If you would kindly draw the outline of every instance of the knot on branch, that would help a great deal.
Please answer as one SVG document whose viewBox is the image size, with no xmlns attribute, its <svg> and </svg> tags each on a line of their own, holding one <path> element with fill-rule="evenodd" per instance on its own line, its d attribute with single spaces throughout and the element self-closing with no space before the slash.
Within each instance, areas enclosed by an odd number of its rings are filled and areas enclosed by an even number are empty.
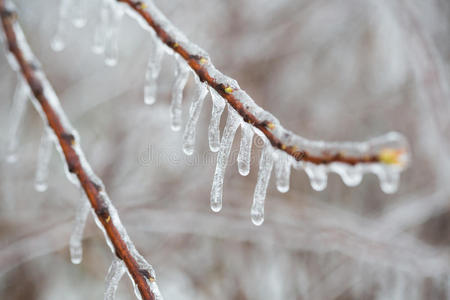
<svg viewBox="0 0 450 300">
<path fill-rule="evenodd" d="M 108 208 L 107 207 L 104 203 L 101 203 L 95 210 L 96 215 L 100 218 L 102 219 L 107 223 L 109 222 L 111 218 L 109 212 Z"/>
<path fill-rule="evenodd" d="M 5 8 L 0 12 L 0 14 L 1 18 L 7 20 L 11 22 L 15 22 L 17 19 L 17 13 L 14 11 L 9 10 Z"/>
<path fill-rule="evenodd" d="M 150 272 L 148 270 L 144 269 L 139 269 L 139 273 L 143 276 L 151 281 L 155 280 L 154 279 L 150 274 Z"/>
<path fill-rule="evenodd" d="M 75 138 L 73 134 L 64 132 L 61 134 L 61 138 L 68 144 L 72 146 L 75 144 Z"/>
<path fill-rule="evenodd" d="M 37 100 L 38 98 L 39 102 L 41 100 L 39 99 L 43 94 L 44 91 L 41 83 L 38 79 L 33 76 L 28 78 L 29 85 L 31 89 Z M 30 68 L 34 68 L 32 66 L 34 65 L 30 64 Z"/>
</svg>

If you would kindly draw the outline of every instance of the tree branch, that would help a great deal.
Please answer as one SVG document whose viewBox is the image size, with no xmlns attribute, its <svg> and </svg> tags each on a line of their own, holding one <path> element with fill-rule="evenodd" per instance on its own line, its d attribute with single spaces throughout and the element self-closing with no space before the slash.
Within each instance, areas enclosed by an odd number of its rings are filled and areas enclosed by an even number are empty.
<svg viewBox="0 0 450 300">
<path fill-rule="evenodd" d="M 17 16 L 9 6 L 5 4 L 5 0 L 0 0 L 0 13 L 7 46 L 15 60 L 9 60 L 13 68 L 22 74 L 35 98 L 33 102 L 47 125 L 51 127 L 56 137 L 70 173 L 77 178 L 88 198 L 97 218 L 110 241 L 115 255 L 123 261 L 138 288 L 142 298 L 147 300 L 156 298 L 154 290 L 149 285 L 154 283 L 155 277 L 154 272 L 145 266 L 149 266 L 136 250 L 120 220 L 115 208 L 111 203 L 107 195 L 102 182 L 92 171 L 79 144 L 79 138 L 67 118 L 53 89 L 43 73 L 39 68 L 39 63 L 30 49 L 25 39 L 20 25 L 16 22 Z"/>
<path fill-rule="evenodd" d="M 297 161 L 303 161 L 315 164 L 328 164 L 336 162 L 351 165 L 381 163 L 405 166 L 408 160 L 407 145 L 402 136 L 399 135 L 400 144 L 395 146 L 389 145 L 385 147 L 374 147 L 375 151 L 366 146 L 376 146 L 377 142 L 345 143 L 326 143 L 318 141 L 309 141 L 283 128 L 277 119 L 257 105 L 244 91 L 240 89 L 236 81 L 224 75 L 215 68 L 206 52 L 191 42 L 176 28 L 166 18 L 151 2 L 147 4 L 142 1 L 128 0 L 115 0 L 126 4 L 130 9 L 129 14 L 135 17 L 143 18 L 146 24 L 152 28 L 161 41 L 184 59 L 201 80 L 217 91 L 240 115 L 244 121 L 261 131 L 267 138 L 273 147 L 285 152 Z M 388 148 L 395 151 L 384 152 Z"/>
</svg>

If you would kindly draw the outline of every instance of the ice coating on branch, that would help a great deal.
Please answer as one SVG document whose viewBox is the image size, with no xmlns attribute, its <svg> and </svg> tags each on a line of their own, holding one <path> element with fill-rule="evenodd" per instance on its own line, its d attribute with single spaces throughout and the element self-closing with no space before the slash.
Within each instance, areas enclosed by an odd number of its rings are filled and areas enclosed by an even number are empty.
<svg viewBox="0 0 450 300">
<path fill-rule="evenodd" d="M 241 127 L 241 135 L 240 148 L 239 153 L 237 159 L 238 169 L 239 173 L 243 176 L 247 176 L 249 174 L 250 170 L 251 151 L 254 133 L 252 126 L 250 124 L 242 122 Z"/>
<path fill-rule="evenodd" d="M 154 37 L 152 45 L 153 45 L 151 54 L 148 61 L 147 68 L 145 76 L 144 97 L 144 103 L 150 105 L 154 103 L 156 99 L 157 83 L 157 79 L 159 75 L 161 68 L 162 61 L 164 53 L 164 49 L 160 41 L 155 37 Z"/>
<path fill-rule="evenodd" d="M 14 94 L 11 107 L 9 120 L 8 137 L 7 151 L 6 156 L 6 162 L 13 163 L 17 161 L 17 149 L 19 137 L 19 128 L 23 118 L 24 113 L 26 109 L 26 104 L 29 94 L 29 90 L 27 85 L 25 81 L 19 76 L 16 88 Z"/>
<path fill-rule="evenodd" d="M 107 66 L 115 66 L 118 61 L 119 52 L 118 47 L 118 36 L 120 23 L 123 15 L 123 11 L 118 6 L 115 2 L 110 1 L 107 3 L 108 7 L 107 25 L 105 35 L 105 46 L 104 51 L 105 59 L 104 61 Z"/>
<path fill-rule="evenodd" d="M 81 28 L 85 26 L 87 22 L 86 13 L 86 1 L 88 0 L 76 0 L 71 3 L 71 15 L 71 20 L 73 25 L 78 28 Z"/>
<path fill-rule="evenodd" d="M 109 4 L 109 0 L 102 0 L 101 5 L 99 11 L 99 15 L 96 21 L 94 32 L 94 36 L 92 50 L 96 54 L 100 54 L 104 52 L 105 48 L 105 38 L 108 27 Z"/>
<path fill-rule="evenodd" d="M 154 296 L 155 300 L 163 300 L 163 298 L 158 286 L 156 282 L 156 281 L 153 280 L 149 282 L 150 290 L 151 290 Z"/>
<path fill-rule="evenodd" d="M 70 19 L 69 18 L 69 13 L 72 5 L 73 0 L 61 0 L 59 10 L 59 17 L 56 32 L 51 42 L 51 48 L 55 51 L 62 51 L 65 47 L 65 45 L 68 33 L 68 27 Z"/>
<path fill-rule="evenodd" d="M 198 76 L 194 75 L 195 83 L 195 91 L 193 97 L 194 97 L 190 107 L 189 114 L 189 118 L 187 122 L 183 136 L 183 150 L 186 155 L 192 155 L 194 151 L 195 140 L 196 136 L 196 128 L 199 117 L 203 106 L 204 100 L 207 94 L 208 90 L 205 84 L 204 84 L 199 80 Z"/>
<path fill-rule="evenodd" d="M 254 193 L 253 201 L 251 209 L 251 219 L 254 225 L 260 226 L 264 221 L 264 206 L 266 195 L 266 193 L 272 170 L 273 166 L 273 149 L 269 142 L 265 140 L 265 145 L 261 155 L 257 180 Z"/>
<path fill-rule="evenodd" d="M 321 142 L 310 143 L 308 150 L 314 155 L 325 153 L 330 156 L 337 155 L 344 155 L 357 158 L 372 157 L 377 161 L 352 164 L 340 162 L 334 162 L 327 164 L 316 164 L 305 161 L 298 161 L 294 166 L 298 169 L 304 169 L 310 179 L 313 189 L 320 191 L 326 188 L 327 182 L 327 172 L 334 172 L 339 174 L 344 183 L 349 186 L 356 186 L 361 182 L 362 178 L 365 173 L 374 173 L 379 177 L 381 190 L 386 193 L 394 193 L 398 188 L 400 173 L 409 163 L 409 147 L 405 139 L 401 134 L 395 132 L 391 132 L 364 142 L 331 143 Z"/>
<path fill-rule="evenodd" d="M 82 195 L 76 213 L 75 220 L 75 224 L 71 235 L 69 244 L 70 248 L 70 252 L 71 262 L 74 264 L 80 264 L 82 260 L 82 253 L 83 255 L 82 246 L 83 234 L 85 226 L 90 210 L 91 206 L 89 201 L 86 196 L 84 190 L 80 190 Z"/>
<path fill-rule="evenodd" d="M 276 153 L 275 169 L 276 181 L 276 186 L 279 192 L 284 193 L 286 193 L 289 189 L 290 172 L 291 172 L 292 157 L 291 157 L 284 152 L 278 150 Z"/>
<path fill-rule="evenodd" d="M 126 267 L 123 261 L 115 256 L 108 270 L 108 272 L 105 279 L 105 286 L 104 299 L 107 300 L 114 300 L 115 298 L 116 291 L 118 287 L 120 281 L 126 271 Z"/>
<path fill-rule="evenodd" d="M 121 240 L 126 244 L 126 247 L 138 265 L 141 270 L 146 270 L 151 278 L 155 279 L 156 275 L 151 265 L 140 255 L 127 233 L 120 219 L 116 210 L 105 191 L 104 186 L 102 182 L 93 171 L 84 154 L 80 146 L 80 139 L 78 133 L 75 131 L 62 108 L 59 100 L 55 92 L 40 68 L 40 64 L 32 52 L 26 40 L 22 30 L 18 22 L 13 22 L 12 27 L 16 37 L 17 45 L 21 51 L 24 60 L 31 63 L 35 66 L 34 71 L 35 78 L 42 84 L 42 92 L 47 100 L 47 104 L 53 111 L 57 115 L 65 135 L 71 139 L 70 146 L 76 154 L 79 161 L 79 167 L 83 169 L 87 177 L 86 179 L 97 187 L 99 191 L 99 202 L 102 206 L 102 211 L 109 214 L 108 218 L 102 219 L 107 223 L 112 222 L 117 230 Z M 69 170 L 59 141 L 56 145 L 58 151 L 62 157 L 68 179 L 74 184 L 78 186 L 81 185 L 76 175 Z M 106 240 L 114 256 L 116 251 L 105 230 L 97 214 L 92 210 L 94 217 L 96 223 L 105 235 Z M 39 102 L 32 96 L 31 101 L 46 125 L 47 125 L 47 118 Z M 19 71 L 17 68 L 18 62 L 10 58 L 9 61 L 13 70 Z M 14 7 L 11 2 L 7 2 L 9 10 L 13 11 Z M 18 76 L 23 76 L 19 72 Z"/>
<path fill-rule="evenodd" d="M 41 138 L 38 154 L 37 163 L 34 186 L 36 190 L 42 192 L 47 190 L 48 184 L 47 182 L 49 170 L 49 165 L 52 153 L 53 147 L 52 149 L 54 139 L 53 138 L 53 134 L 50 128 L 46 128 Z"/>
<path fill-rule="evenodd" d="M 182 103 L 183 91 L 187 81 L 189 73 L 189 68 L 185 61 L 181 58 L 177 56 L 176 63 L 177 61 L 175 72 L 175 80 L 172 87 L 172 96 L 170 108 L 171 126 L 172 131 L 178 131 L 181 129 L 182 117 Z"/>
<path fill-rule="evenodd" d="M 223 188 L 223 184 L 226 167 L 228 163 L 229 156 L 236 131 L 240 124 L 241 118 L 237 112 L 228 104 L 228 115 L 226 124 L 224 130 L 221 143 L 219 152 L 217 158 L 217 162 L 212 186 L 210 202 L 211 208 L 214 212 L 218 212 L 222 209 Z"/>
<path fill-rule="evenodd" d="M 211 95 L 212 101 L 213 104 L 210 123 L 208 129 L 208 137 L 210 150 L 213 152 L 219 151 L 220 143 L 220 131 L 219 127 L 220 123 L 220 119 L 225 106 L 225 101 L 212 87 L 208 87 Z"/>
</svg>

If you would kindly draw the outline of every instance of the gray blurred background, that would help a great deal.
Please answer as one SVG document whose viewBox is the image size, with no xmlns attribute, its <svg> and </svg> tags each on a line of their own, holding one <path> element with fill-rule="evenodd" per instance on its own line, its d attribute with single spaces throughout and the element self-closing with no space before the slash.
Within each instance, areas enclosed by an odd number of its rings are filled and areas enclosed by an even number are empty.
<svg viewBox="0 0 450 300">
<path fill-rule="evenodd" d="M 117 67 L 104 66 L 103 57 L 92 53 L 91 49 L 100 0 L 87 1 L 88 24 L 80 30 L 70 26 L 66 50 L 56 53 L 51 50 L 50 41 L 56 29 L 59 0 L 16 0 L 20 20 L 29 42 L 60 98 L 63 107 L 80 134 L 82 146 L 94 170 L 102 179 L 132 239 L 157 272 L 159 285 L 165 299 L 450 299 L 450 176 L 449 139 L 450 4 L 449 0 L 306 0 L 292 1 L 156 0 L 156 4 L 190 39 L 209 52 L 215 65 L 226 74 L 236 79 L 257 103 L 277 116 L 287 128 L 307 138 L 329 140 L 364 140 L 395 129 L 408 137 L 412 152 L 412 165 L 402 175 L 399 191 L 391 196 L 381 192 L 376 175 L 366 175 L 359 187 L 347 188 L 336 174 L 330 175 L 327 190 L 314 192 L 304 171 L 292 170 L 290 192 L 279 194 L 271 180 L 266 203 L 266 221 L 261 227 L 252 226 L 249 214 L 257 173 L 259 149 L 253 152 L 251 174 L 246 177 L 239 176 L 235 161 L 240 133 L 236 137 L 224 184 L 224 208 L 217 215 L 209 209 L 209 197 L 216 157 L 208 148 L 207 131 L 212 103 L 208 95 L 198 125 L 196 151 L 191 158 L 182 153 L 182 132 L 171 132 L 168 109 L 174 70 L 174 58 L 166 56 L 159 81 L 158 102 L 150 107 L 143 103 L 144 74 L 151 47 L 150 37 L 130 18 L 125 16 L 120 27 L 119 39 L 120 57 Z M 20 134 L 19 159 L 15 165 L 0 161 L 0 299 L 102 299 L 106 272 L 112 259 L 103 237 L 90 216 L 83 245 L 84 259 L 80 265 L 70 264 L 68 244 L 80 192 L 65 179 L 62 163 L 55 150 L 51 161 L 48 191 L 40 193 L 34 190 L 33 183 L 42 122 L 32 106 L 28 106 Z M 2 53 L 0 57 L 0 150 L 3 157 L 6 152 L 9 111 L 17 79 Z M 130 282 L 125 276 L 118 289 L 117 299 L 135 299 Z M 195 83 L 190 77 L 184 95 L 184 118 L 185 122 Z"/>
</svg>

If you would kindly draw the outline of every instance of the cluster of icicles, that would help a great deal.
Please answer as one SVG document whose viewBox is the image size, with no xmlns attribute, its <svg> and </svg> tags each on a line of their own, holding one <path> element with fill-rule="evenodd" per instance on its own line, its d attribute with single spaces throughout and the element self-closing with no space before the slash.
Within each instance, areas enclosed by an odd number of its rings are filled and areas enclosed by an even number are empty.
<svg viewBox="0 0 450 300">
<path fill-rule="evenodd" d="M 400 173 L 407 164 L 409 154 L 405 150 L 400 163 L 393 164 L 375 163 L 364 163 L 353 165 L 343 163 L 317 164 L 297 160 L 283 151 L 273 148 L 264 134 L 258 129 L 243 121 L 242 117 L 221 97 L 217 91 L 201 81 L 181 56 L 159 40 L 153 30 L 135 11 L 126 5 L 110 0 L 102 0 L 99 21 L 95 29 L 93 52 L 105 54 L 105 64 L 112 66 L 117 63 L 118 54 L 117 37 L 119 24 L 124 12 L 136 19 L 143 29 L 149 32 L 153 42 L 145 76 L 144 102 L 149 105 L 155 103 L 158 78 L 164 53 L 176 57 L 175 80 L 172 87 L 172 97 L 170 107 L 171 129 L 178 132 L 182 126 L 182 104 L 183 92 L 190 72 L 192 72 L 196 86 L 183 136 L 183 149 L 186 155 L 193 155 L 196 132 L 196 128 L 206 95 L 210 93 L 213 104 L 208 132 L 209 147 L 211 151 L 218 152 L 216 168 L 212 185 L 210 203 L 212 211 L 219 212 L 222 206 L 224 175 L 236 130 L 241 127 L 240 151 L 237 159 L 239 173 L 244 176 L 249 175 L 253 139 L 255 133 L 261 138 L 264 144 L 259 164 L 259 168 L 251 212 L 251 220 L 256 225 L 261 225 L 264 220 L 264 203 L 272 169 L 275 168 L 277 190 L 283 193 L 289 191 L 290 172 L 292 167 L 306 171 L 313 189 L 319 191 L 326 189 L 328 172 L 334 172 L 340 175 L 344 183 L 350 186 L 357 186 L 361 181 L 364 173 L 372 172 L 378 175 L 382 190 L 388 194 L 397 191 Z M 232 88 L 232 93 L 260 120 L 265 120 L 273 124 L 273 134 L 286 145 L 294 145 L 314 155 L 342 153 L 355 157 L 362 157 L 366 155 L 376 155 L 384 149 L 408 149 L 407 142 L 401 134 L 393 132 L 365 142 L 330 143 L 306 140 L 284 129 L 276 118 L 261 108 L 241 89 L 236 81 L 224 75 L 214 67 L 207 53 L 191 42 L 176 28 L 171 24 L 152 2 L 148 1 L 143 5 L 150 13 L 152 17 L 174 40 L 191 54 L 201 57 L 208 72 L 217 82 Z M 55 50 L 62 50 L 65 28 L 68 21 L 68 4 L 73 2 L 80 6 L 83 1 L 63 0 L 61 7 L 61 19 L 53 45 Z M 226 124 L 221 138 L 219 128 L 221 115 L 227 105 L 228 114 Z M 74 9 L 73 24 L 77 26 L 87 22 L 79 20 L 78 9 Z"/>
<path fill-rule="evenodd" d="M 115 299 L 115 293 L 121 278 L 127 272 L 134 286 L 136 297 L 141 300 L 140 293 L 131 275 L 128 271 L 123 261 L 116 256 L 114 247 L 105 231 L 103 226 L 93 210 L 89 201 L 76 176 L 69 172 L 63 152 L 56 136 L 48 124 L 46 116 L 22 75 L 19 65 L 14 56 L 6 47 L 7 58 L 11 68 L 18 74 L 18 83 L 13 98 L 10 118 L 6 159 L 7 163 L 15 163 L 17 159 L 17 148 L 19 140 L 19 131 L 26 107 L 27 100 L 30 100 L 46 125 L 41 140 L 38 152 L 38 160 L 35 178 L 35 189 L 42 192 L 47 189 L 47 179 L 49 172 L 49 165 L 54 145 L 60 154 L 68 180 L 79 188 L 81 192 L 81 201 L 78 206 L 75 219 L 75 225 L 70 238 L 70 254 L 72 263 L 79 264 L 82 260 L 82 245 L 83 233 L 86 221 L 90 212 L 93 216 L 96 224 L 103 232 L 107 243 L 114 257 L 106 277 L 106 284 L 104 298 L 110 300 Z M 80 160 L 82 167 L 88 175 L 91 181 L 100 187 L 100 196 L 110 215 L 110 220 L 117 229 L 122 239 L 141 270 L 146 270 L 152 279 L 147 279 L 147 284 L 157 300 L 163 300 L 155 279 L 156 275 L 154 269 L 137 250 L 127 233 L 114 206 L 106 193 L 102 182 L 92 170 L 79 145 L 80 141 L 79 136 L 68 120 L 60 105 L 59 99 L 41 69 L 40 64 L 29 47 L 19 23 L 15 22 L 13 26 L 19 48 L 22 52 L 26 61 L 31 62 L 35 67 L 35 74 L 42 84 L 44 94 L 52 108 L 58 116 L 66 132 L 74 136 L 74 148 Z M 6 4 L 9 11 L 14 11 L 16 7 L 8 0 Z M 1 33 L 2 40 L 6 42 L 6 37 Z M 75 25 L 82 24 L 74 21 Z M 63 1 L 66 5 L 69 1 Z"/>
</svg>

